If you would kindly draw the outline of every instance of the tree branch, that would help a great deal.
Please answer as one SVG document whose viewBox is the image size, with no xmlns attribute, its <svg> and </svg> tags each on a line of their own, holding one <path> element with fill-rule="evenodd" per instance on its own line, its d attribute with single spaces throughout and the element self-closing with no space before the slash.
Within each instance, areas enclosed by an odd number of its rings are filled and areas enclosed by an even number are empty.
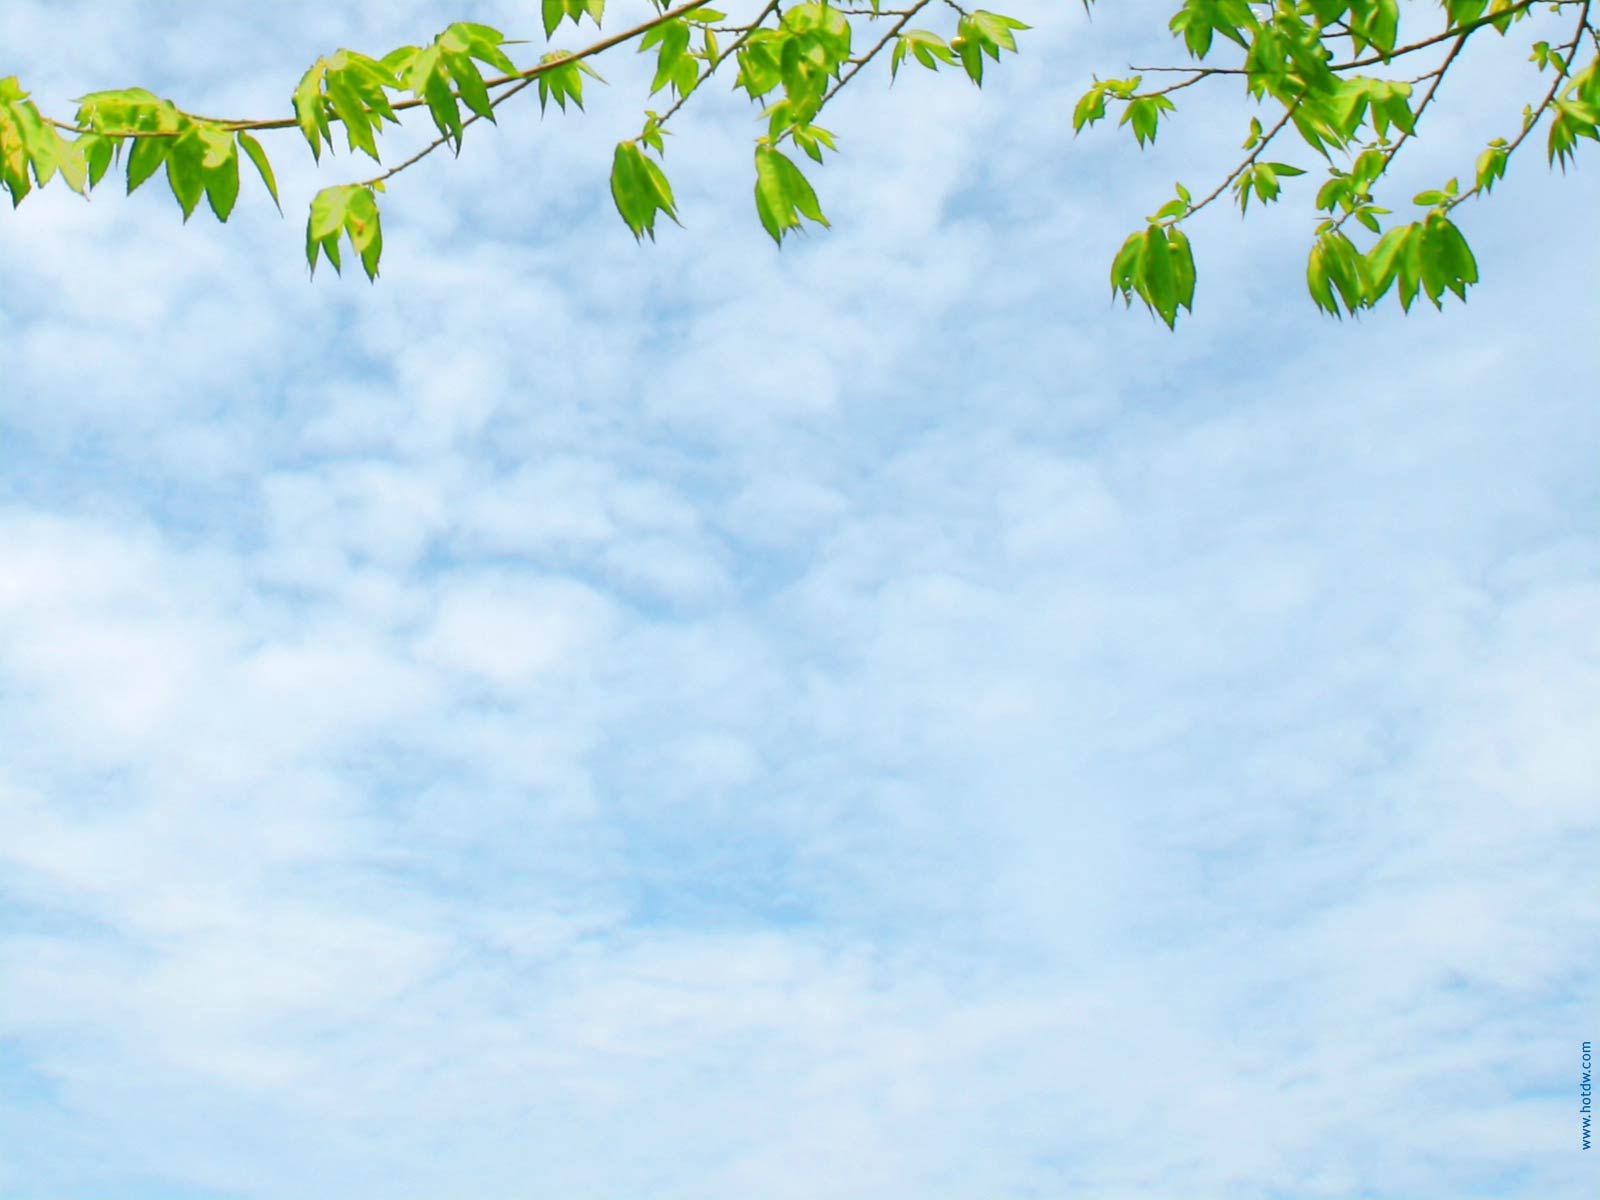
<svg viewBox="0 0 1600 1200">
<path fill-rule="evenodd" d="M 523 71 L 484 80 L 486 88 L 499 88 L 514 85 L 513 94 L 539 75 L 569 63 L 592 57 L 641 36 L 656 27 L 682 17 L 709 4 L 712 0 L 689 1 L 554 61 L 539 63 Z M 249 132 L 299 128 L 296 118 L 254 119 L 235 119 L 210 117 L 179 110 L 182 115 L 193 121 L 219 126 L 231 132 Z M 45 117 L 48 123 L 63 131 L 79 134 L 99 134 L 110 137 L 172 137 L 178 135 L 170 131 L 99 131 Z M 393 103 L 391 107 L 396 111 L 413 109 L 427 104 L 426 98 L 416 97 Z M 339 121 L 337 114 L 329 112 L 330 120 Z"/>
<path fill-rule="evenodd" d="M 1571 58 L 1586 32 L 1600 40 L 1590 21 L 1591 0 L 1583 0 L 1579 21 L 1571 41 L 1562 48 L 1569 70 L 1557 72 L 1557 76 L 1541 102 L 1529 115 L 1522 130 L 1505 148 L 1505 157 L 1508 161 L 1511 156 L 1540 122 L 1553 103 L 1570 72 Z M 1452 199 L 1445 208 L 1451 209 L 1483 190 L 1475 180 L 1474 186 Z"/>
</svg>

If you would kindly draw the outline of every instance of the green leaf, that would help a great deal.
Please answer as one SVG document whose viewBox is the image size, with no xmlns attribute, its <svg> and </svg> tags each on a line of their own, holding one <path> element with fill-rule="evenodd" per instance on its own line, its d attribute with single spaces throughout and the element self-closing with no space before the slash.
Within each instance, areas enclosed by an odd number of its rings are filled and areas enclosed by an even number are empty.
<svg viewBox="0 0 1600 1200">
<path fill-rule="evenodd" d="M 89 168 L 82 146 L 65 138 L 45 120 L 13 76 L 0 81 L 0 180 L 11 194 L 14 206 L 29 192 L 34 184 L 43 187 L 59 174 L 68 187 L 81 194 L 86 190 Z"/>
<path fill-rule="evenodd" d="M 348 184 L 321 189 L 312 201 L 308 223 L 308 236 L 319 242 L 336 235 L 343 227 L 350 189 Z"/>
<path fill-rule="evenodd" d="M 197 127 L 191 124 L 181 135 L 171 141 L 171 147 L 165 159 L 166 172 L 169 185 L 183 212 L 185 222 L 189 219 L 205 190 L 204 161 L 206 148 Z"/>
<path fill-rule="evenodd" d="M 132 146 L 127 156 L 127 190 L 130 194 L 150 178 L 164 163 L 175 139 L 170 137 L 139 137 L 132 140 Z"/>
<path fill-rule="evenodd" d="M 582 78 L 585 74 L 595 78 L 600 78 L 584 61 L 578 60 L 550 68 L 536 76 L 542 112 L 550 99 L 554 99 L 564 112 L 569 97 L 579 109 L 583 109 Z M 546 55 L 540 62 L 548 64 L 556 64 L 572 57 L 567 51 L 557 51 Z"/>
<path fill-rule="evenodd" d="M 1494 183 L 1505 176 L 1508 154 L 1505 146 L 1491 146 L 1480 155 L 1475 165 L 1477 186 L 1486 193 L 1491 191 Z"/>
<path fill-rule="evenodd" d="M 441 55 L 441 61 L 449 73 L 461 98 L 470 110 L 479 116 L 490 120 L 494 119 L 492 102 L 481 74 L 469 54 L 444 51 Z"/>
<path fill-rule="evenodd" d="M 787 230 L 802 227 L 802 217 L 824 226 L 829 224 L 822 212 L 814 190 L 794 163 L 769 145 L 758 144 L 755 156 L 756 175 L 755 196 L 758 216 L 763 226 L 772 238 L 780 244 Z"/>
<path fill-rule="evenodd" d="M 618 144 L 614 153 L 611 181 L 612 196 L 619 214 L 638 241 L 647 235 L 653 240 L 657 213 L 664 212 L 672 221 L 677 222 L 675 203 L 670 186 L 664 173 L 658 165 L 647 157 L 636 141 L 625 141 Z"/>
<path fill-rule="evenodd" d="M 280 213 L 282 209 L 274 174 L 270 161 L 264 150 L 256 139 L 246 131 L 240 130 L 237 135 L 238 142 L 250 158 Z"/>
<path fill-rule="evenodd" d="M 1551 106 L 1554 116 L 1548 137 L 1547 152 L 1551 165 L 1559 164 L 1563 170 L 1574 157 L 1577 143 L 1580 138 L 1600 141 L 1600 107 L 1578 99 L 1555 99 Z"/>
<path fill-rule="evenodd" d="M 1260 24 L 1244 0 L 1188 0 L 1169 23 L 1170 32 L 1182 36 L 1190 55 L 1201 60 L 1209 53 L 1213 42 L 1213 35 L 1219 33 L 1242 47 L 1249 46 L 1246 31 Z"/>
<path fill-rule="evenodd" d="M 1416 235 L 1417 226 L 1411 224 L 1390 228 L 1366 255 L 1371 291 L 1369 297 L 1369 303 L 1376 303 L 1392 286 L 1398 274 L 1400 261 L 1408 239 Z"/>
<path fill-rule="evenodd" d="M 1478 268 L 1469 246 L 1457 227 L 1440 212 L 1429 213 L 1422 226 L 1419 254 L 1424 292 L 1436 308 L 1440 308 L 1443 294 L 1448 291 L 1465 301 L 1467 288 L 1478 281 Z"/>
<path fill-rule="evenodd" d="M 655 26 L 641 40 L 638 48 L 641 53 L 654 47 L 657 51 L 657 65 L 650 89 L 651 95 L 660 90 L 674 80 L 676 70 L 681 62 L 689 61 L 690 27 L 687 22 L 680 19 Z"/>
<path fill-rule="evenodd" d="M 1113 261 L 1111 269 L 1111 284 L 1114 295 L 1120 295 L 1129 306 L 1136 291 L 1136 281 L 1139 276 L 1139 266 L 1144 247 L 1144 233 L 1140 231 L 1130 235 L 1123 243 Z"/>
<path fill-rule="evenodd" d="M 910 29 L 898 36 L 891 58 L 891 78 L 897 71 L 900 63 L 909 52 L 926 69 L 937 71 L 940 64 L 953 65 L 957 62 L 957 56 L 946 40 L 937 34 L 923 29 Z"/>
<path fill-rule="evenodd" d="M 1251 172 L 1252 183 L 1257 196 L 1263 204 L 1272 201 L 1279 196 L 1281 189 L 1271 163 L 1256 163 Z"/>
<path fill-rule="evenodd" d="M 481 23 L 457 22 L 448 27 L 437 40 L 447 52 L 463 52 L 507 75 L 516 74 L 518 67 L 505 53 L 502 47 L 510 43 L 498 29 Z"/>
<path fill-rule="evenodd" d="M 348 147 L 353 150 L 359 149 L 375 160 L 379 160 L 374 134 L 374 121 L 360 96 L 343 73 L 328 71 L 323 76 L 327 99 L 331 103 L 334 113 L 344 125 Z"/>
<path fill-rule="evenodd" d="M 675 221 L 675 200 L 668 180 L 660 165 L 641 152 L 641 161 L 643 165 L 645 179 L 658 210 L 664 212 Z"/>
<path fill-rule="evenodd" d="M 116 151 L 117 143 L 115 139 L 105 135 L 90 133 L 80 137 L 78 144 L 84 156 L 88 169 L 88 185 L 91 189 L 101 181 L 109 168 Z"/>
<path fill-rule="evenodd" d="M 739 72 L 733 86 L 744 89 L 752 100 L 757 100 L 773 91 L 783 81 L 780 47 L 788 40 L 788 35 L 772 30 L 761 30 L 751 36 L 738 52 Z"/>
<path fill-rule="evenodd" d="M 541 9 L 544 31 L 547 38 L 552 35 L 563 19 L 570 17 L 576 25 L 587 14 L 597 26 L 602 22 L 604 8 L 604 0 L 542 0 Z"/>
<path fill-rule="evenodd" d="M 1359 53 L 1371 47 L 1386 57 L 1395 48 L 1399 17 L 1398 0 L 1368 0 L 1362 3 L 1350 4 L 1347 21 L 1354 46 Z"/>
<path fill-rule="evenodd" d="M 304 75 L 296 87 L 292 98 L 298 126 L 310 147 L 315 160 L 319 162 L 323 140 L 330 140 L 330 129 L 320 83 L 326 70 L 326 59 L 319 59 Z"/>
<path fill-rule="evenodd" d="M 92 93 L 78 98 L 77 125 L 90 127 L 100 133 L 168 129 L 178 116 L 174 107 L 143 88 L 130 88 Z"/>
<path fill-rule="evenodd" d="M 832 132 L 819 126 L 807 124 L 791 127 L 790 135 L 795 144 L 815 162 L 823 163 L 823 148 L 836 151 L 837 147 Z"/>
<path fill-rule="evenodd" d="M 219 221 L 226 222 L 234 207 L 240 188 L 239 168 L 236 142 L 232 133 L 209 122 L 196 125 L 196 131 L 204 148 L 201 169 L 208 204 Z"/>
<path fill-rule="evenodd" d="M 968 17 L 961 21 L 962 32 L 950 40 L 949 45 L 957 54 L 971 81 L 981 87 L 984 67 L 981 42 L 967 36 Z"/>
<path fill-rule="evenodd" d="M 326 257 L 337 272 L 342 272 L 340 241 L 342 233 L 357 252 L 369 281 L 376 278 L 382 250 L 381 224 L 374 188 L 359 184 L 324 187 L 313 199 L 307 224 L 306 249 L 309 266 L 314 275 L 319 257 Z"/>
<path fill-rule="evenodd" d="M 1451 26 L 1459 26 L 1471 23 L 1481 17 L 1487 7 L 1487 0 L 1445 0 L 1445 6 Z"/>
<path fill-rule="evenodd" d="M 1128 105 L 1119 121 L 1119 125 L 1130 125 L 1140 146 L 1155 142 L 1158 120 L 1163 112 L 1175 111 L 1175 104 L 1165 96 L 1155 95 L 1133 99 Z"/>
<path fill-rule="evenodd" d="M 0 110 L 0 181 L 8 190 L 15 208 L 31 191 L 33 186 L 29 176 L 29 162 L 24 142 L 13 116 L 4 110 Z"/>
<path fill-rule="evenodd" d="M 442 135 L 452 140 L 459 151 L 464 125 L 455 95 L 441 68 L 428 72 L 423 84 L 423 97 L 437 127 Z"/>
<path fill-rule="evenodd" d="M 541 8 L 544 31 L 547 38 L 551 36 L 567 14 L 566 4 L 561 0 L 542 0 Z"/>
<path fill-rule="evenodd" d="M 81 140 L 69 141 L 53 128 L 46 127 L 43 131 L 51 146 L 53 165 L 69 188 L 81 195 L 87 193 L 89 166 Z"/>
<path fill-rule="evenodd" d="M 1106 117 L 1106 89 L 1098 83 L 1079 99 L 1074 109 L 1072 122 L 1075 134 L 1085 127 Z"/>
<path fill-rule="evenodd" d="M 1150 224 L 1144 230 L 1127 237 L 1113 262 L 1110 275 L 1113 295 L 1120 295 L 1129 306 L 1136 294 L 1169 329 L 1174 328 L 1178 309 L 1192 310 L 1196 276 L 1191 244 L 1179 227 Z"/>
<path fill-rule="evenodd" d="M 1196 273 L 1191 244 L 1181 228 L 1174 226 L 1167 230 L 1175 278 L 1175 296 L 1179 305 L 1192 314 L 1196 279 Z"/>
<path fill-rule="evenodd" d="M 1337 317 L 1342 317 L 1342 312 L 1335 298 L 1327 274 L 1324 249 L 1320 241 L 1314 242 L 1308 257 L 1307 272 L 1307 287 L 1314 301 L 1320 309 Z"/>
<path fill-rule="evenodd" d="M 1314 241 L 1307 267 L 1307 281 L 1308 289 L 1319 308 L 1335 316 L 1342 316 L 1344 311 L 1353 314 L 1370 305 L 1370 272 L 1367 264 L 1348 237 L 1336 229 L 1328 229 Z"/>
<path fill-rule="evenodd" d="M 376 279 L 382 250 L 381 220 L 374 193 L 370 188 L 358 187 L 352 190 L 346 209 L 344 226 L 353 247 L 357 252 L 369 281 Z"/>
<path fill-rule="evenodd" d="M 990 53 L 992 58 L 999 60 L 999 50 L 1003 49 L 1015 53 L 1017 49 L 1013 31 L 1025 31 L 1032 27 L 1011 17 L 983 10 L 975 10 L 969 18 L 973 26 L 981 35 L 986 49 L 993 47 Z"/>
<path fill-rule="evenodd" d="M 1169 329 L 1174 327 L 1178 301 L 1178 272 L 1171 246 L 1164 229 L 1151 225 L 1145 233 L 1143 253 L 1141 257 L 1140 292 L 1147 303 L 1162 319 Z"/>
</svg>

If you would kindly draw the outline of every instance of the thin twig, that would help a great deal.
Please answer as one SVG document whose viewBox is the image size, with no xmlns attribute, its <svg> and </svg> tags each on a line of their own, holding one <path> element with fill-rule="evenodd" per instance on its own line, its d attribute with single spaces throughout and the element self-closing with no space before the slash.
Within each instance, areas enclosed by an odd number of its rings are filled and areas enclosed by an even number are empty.
<svg viewBox="0 0 1600 1200">
<path fill-rule="evenodd" d="M 1537 126 L 1553 103 L 1563 83 L 1568 79 L 1569 71 L 1558 71 L 1554 81 L 1537 108 L 1533 110 L 1525 122 L 1522 131 L 1504 148 L 1504 156 L 1508 161 L 1511 156 Z M 1590 22 L 1591 0 L 1583 0 L 1579 22 L 1571 41 L 1563 47 L 1563 57 L 1570 67 L 1571 59 L 1586 32 L 1600 40 Z M 1445 206 L 1448 211 L 1483 190 L 1481 184 L 1475 182 L 1474 186 L 1453 199 Z"/>
<path fill-rule="evenodd" d="M 485 88 L 497 88 L 514 85 L 513 94 L 539 75 L 569 63 L 592 57 L 621 44 L 641 36 L 657 26 L 670 22 L 709 4 L 713 0 L 690 0 L 684 4 L 650 18 L 630 28 L 601 39 L 582 49 L 549 62 L 542 62 L 522 71 L 485 80 Z M 232 132 L 298 128 L 296 117 L 260 120 L 215 118 L 179 111 L 193 121 L 216 125 Z M 114 137 L 162 136 L 169 137 L 177 136 L 176 132 L 110 131 L 87 129 L 71 124 L 45 118 L 51 124 L 65 131 L 79 134 L 96 133 Z M 415 108 L 428 103 L 423 96 L 393 103 L 392 110 L 399 111 Z M 330 120 L 339 120 L 337 114 L 329 113 Z"/>
<path fill-rule="evenodd" d="M 1190 204 L 1187 210 L 1165 223 L 1171 226 L 1187 219 L 1214 201 L 1247 169 L 1257 160 L 1271 142 L 1291 121 L 1301 102 L 1302 96 L 1287 107 L 1283 117 L 1269 130 L 1261 135 L 1251 153 L 1235 167 L 1233 171 L 1210 193 L 1197 202 Z"/>
<path fill-rule="evenodd" d="M 668 119 L 681 109 L 690 97 L 728 58 L 736 56 L 738 52 L 773 13 L 778 12 L 779 0 L 770 0 L 751 24 L 741 27 L 741 36 L 734 42 L 709 65 L 707 70 L 698 76 L 693 86 L 679 96 L 663 115 L 657 119 L 656 125 L 658 129 L 665 125 Z"/>
</svg>

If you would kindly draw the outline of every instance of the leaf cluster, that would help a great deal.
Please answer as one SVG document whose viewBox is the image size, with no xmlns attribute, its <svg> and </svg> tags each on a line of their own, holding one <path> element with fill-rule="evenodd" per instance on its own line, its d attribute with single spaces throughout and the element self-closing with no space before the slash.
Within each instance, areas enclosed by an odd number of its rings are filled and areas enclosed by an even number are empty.
<svg viewBox="0 0 1600 1200">
<path fill-rule="evenodd" d="M 1306 278 L 1313 302 L 1332 315 L 1358 314 L 1393 291 L 1406 311 L 1420 294 L 1438 308 L 1446 295 L 1464 299 L 1479 277 L 1476 260 L 1451 212 L 1472 195 L 1487 194 L 1505 174 L 1513 153 L 1536 125 L 1548 115 L 1547 158 L 1565 168 L 1582 140 L 1600 141 L 1600 55 L 1574 70 L 1573 57 L 1582 46 L 1600 47 L 1588 0 L 1559 0 L 1540 6 L 1557 17 L 1572 12 L 1576 19 L 1565 42 L 1535 41 L 1532 61 L 1557 77 L 1543 101 L 1527 106 L 1516 138 L 1492 138 L 1475 163 L 1474 186 L 1464 191 L 1455 182 L 1418 194 L 1414 203 L 1432 210 L 1420 220 L 1388 225 L 1391 210 L 1378 202 L 1377 191 L 1403 148 L 1416 140 L 1423 116 L 1467 41 L 1486 31 L 1501 35 L 1534 16 L 1535 0 L 1437 0 L 1443 27 L 1408 42 L 1403 26 L 1419 18 L 1417 6 L 1403 12 L 1397 0 L 1273 0 L 1263 5 L 1237 0 L 1183 0 L 1168 26 L 1197 64 L 1194 68 L 1149 68 L 1124 78 L 1095 79 L 1076 104 L 1071 119 L 1076 132 L 1104 120 L 1114 108 L 1141 148 L 1154 144 L 1158 126 L 1175 116 L 1175 94 L 1197 84 L 1233 78 L 1256 105 L 1280 112 L 1270 128 L 1252 114 L 1244 143 L 1245 157 L 1210 194 L 1194 202 L 1183 188 L 1151 218 L 1151 227 L 1129 236 L 1113 261 L 1112 288 L 1130 302 L 1136 295 L 1170 327 L 1192 297 L 1193 264 L 1187 241 L 1175 242 L 1172 234 L 1223 192 L 1230 190 L 1241 211 L 1281 199 L 1285 181 L 1307 174 L 1305 167 L 1264 152 L 1285 130 L 1293 130 L 1306 150 L 1326 161 L 1329 176 L 1316 193 L 1317 221 Z M 1435 65 L 1418 77 L 1389 72 L 1401 59 L 1431 55 Z M 1148 70 L 1175 70 L 1177 81 L 1154 89 L 1146 83 Z M 1374 237 L 1363 251 L 1345 230 L 1358 227 Z"/>
<path fill-rule="evenodd" d="M 203 196 L 219 222 L 229 219 L 240 192 L 240 151 L 249 158 L 276 205 L 280 200 L 272 166 L 261 144 L 246 130 L 191 115 L 143 88 L 95 92 L 80 98 L 76 118 L 77 124 L 90 130 L 73 143 L 83 156 L 90 188 L 99 183 L 114 162 L 125 161 L 127 191 L 131 193 L 163 169 L 171 191 L 187 222 Z"/>
<path fill-rule="evenodd" d="M 313 274 L 320 255 L 326 258 L 337 272 L 341 270 L 341 235 L 347 239 L 357 254 L 369 280 L 376 278 L 382 247 L 381 219 L 376 200 L 376 184 L 351 184 L 324 188 L 313 198 L 306 234 L 306 254 Z"/>
<path fill-rule="evenodd" d="M 72 125 L 46 119 L 15 79 L 0 81 L 0 180 L 14 203 L 57 177 L 85 195 L 116 165 L 123 167 L 130 192 L 162 170 L 186 220 L 204 197 L 219 220 L 229 219 L 238 198 L 240 158 L 249 159 L 276 204 L 279 198 L 272 163 L 256 133 L 296 128 L 318 165 L 339 146 L 382 164 L 383 136 L 413 108 L 427 109 L 439 140 L 373 178 L 321 188 L 311 202 L 304 249 L 311 272 L 324 260 L 340 271 L 344 250 L 354 250 L 369 278 L 376 277 L 383 244 L 378 199 L 388 180 L 443 144 L 459 152 L 466 127 L 478 119 L 493 121 L 498 103 L 535 84 L 542 111 L 583 107 L 585 78 L 601 80 L 587 59 L 628 41 L 655 60 L 650 93 L 667 93 L 674 103 L 663 115 L 649 110 L 641 133 L 616 144 L 609 188 L 619 215 L 635 238 L 654 237 L 661 215 L 678 222 L 677 205 L 662 163 L 667 122 L 727 59 L 737 64 L 732 86 L 759 105 L 763 131 L 755 140 L 755 204 L 760 225 L 777 241 L 796 228 L 828 225 L 815 189 L 797 165 L 795 151 L 817 164 L 838 147 L 836 136 L 816 119 L 834 95 L 881 52 L 889 48 L 891 80 L 908 52 L 927 67 L 959 64 L 972 82 L 981 84 L 985 65 L 1017 50 L 1016 33 L 1028 26 L 1000 13 L 959 9 L 950 35 L 907 27 L 931 0 L 908 0 L 909 8 L 885 10 L 881 0 L 812 0 L 784 7 L 771 0 L 743 25 L 698 0 L 670 8 L 655 0 L 656 16 L 580 50 L 551 46 L 529 67 L 521 69 L 508 53 L 517 43 L 488 24 L 453 22 L 426 45 L 405 45 L 378 55 L 342 48 L 315 60 L 290 91 L 291 119 L 233 120 L 197 115 L 140 88 L 103 91 L 84 96 Z M 547 40 L 568 24 L 604 24 L 605 0 L 540 0 L 540 22 Z M 856 28 L 890 23 L 890 32 L 861 50 Z"/>
<path fill-rule="evenodd" d="M 1446 296 L 1464 297 L 1478 279 L 1477 263 L 1453 214 L 1465 200 L 1492 192 L 1533 130 L 1544 124 L 1546 160 L 1565 169 L 1586 142 L 1600 142 L 1600 34 L 1590 19 L 1591 0 L 1441 0 L 1403 7 L 1395 0 L 1179 0 L 1167 24 L 1191 65 L 1141 68 L 1092 81 L 1070 113 L 1077 134 L 1115 114 L 1141 150 L 1153 150 L 1160 130 L 1179 119 L 1181 92 L 1194 85 L 1235 81 L 1251 107 L 1241 160 L 1198 200 L 1181 185 L 1117 251 L 1110 276 L 1114 295 L 1139 300 L 1168 327 L 1193 307 L 1196 271 L 1186 225 L 1220 196 L 1231 194 L 1241 213 L 1284 200 L 1307 170 L 1303 155 L 1322 159 L 1328 175 L 1315 191 L 1307 285 L 1315 305 L 1336 316 L 1359 314 L 1393 291 L 1405 311 L 1422 295 L 1438 308 Z M 232 120 L 197 115 L 138 87 L 81 96 L 73 123 L 47 118 L 15 78 L 0 79 L 0 181 L 14 204 L 55 179 L 85 196 L 117 165 L 131 191 L 162 171 L 186 221 L 204 198 L 219 220 L 229 219 L 240 192 L 240 158 L 249 159 L 276 204 L 274 169 L 256 133 L 296 128 L 319 165 L 342 125 L 344 147 L 381 163 L 382 137 L 413 108 L 426 109 L 439 136 L 419 153 L 369 179 L 322 188 L 312 201 L 306 240 L 307 264 L 341 264 L 341 246 L 353 249 L 371 279 L 383 248 L 377 196 L 391 178 L 442 145 L 459 152 L 466 127 L 535 84 L 542 111 L 583 107 L 585 78 L 601 80 L 588 59 L 623 43 L 654 58 L 649 92 L 671 101 L 614 151 L 609 189 L 619 215 L 635 239 L 654 238 L 659 217 L 680 218 L 663 165 L 668 124 L 726 61 L 735 63 L 731 85 L 760 109 L 754 159 L 756 216 L 773 240 L 828 219 L 799 161 L 821 164 L 839 139 L 818 120 L 840 90 L 884 53 L 891 83 L 908 62 L 937 73 L 951 66 L 981 87 L 987 67 L 1018 49 L 1019 19 L 946 1 L 948 27 L 927 26 L 933 0 L 904 0 L 898 9 L 877 0 L 760 0 L 759 12 L 741 21 L 696 0 L 670 8 L 656 0 L 654 16 L 577 50 L 551 45 L 529 67 L 519 67 L 509 53 L 518 43 L 486 24 L 456 21 L 425 45 L 406 45 L 376 56 L 344 48 L 316 60 L 292 89 L 290 119 Z M 1556 33 L 1531 41 L 1530 59 L 1551 78 L 1547 91 L 1524 106 L 1518 128 L 1486 142 L 1463 190 L 1455 181 L 1416 195 L 1423 217 L 1396 221 L 1379 196 L 1400 152 L 1419 143 L 1421 123 L 1462 50 L 1473 38 L 1508 35 L 1529 20 L 1555 26 Z M 605 0 L 541 0 L 539 22 L 548 41 L 566 26 L 604 25 Z M 1296 137 L 1303 154 L 1284 149 Z"/>
<path fill-rule="evenodd" d="M 659 212 L 677 223 L 676 207 L 670 183 L 659 164 L 648 156 L 639 141 L 629 140 L 618 144 L 614 153 L 611 177 L 611 193 L 618 212 L 637 240 L 647 236 L 654 239 L 656 217 Z"/>
<path fill-rule="evenodd" d="M 1179 308 L 1192 311 L 1196 280 L 1195 264 L 1189 240 L 1180 227 L 1152 221 L 1145 229 L 1128 237 L 1112 262 L 1111 283 L 1114 295 L 1120 295 L 1130 306 L 1135 295 L 1170 328 L 1174 328 Z"/>
<path fill-rule="evenodd" d="M 1327 230 L 1315 239 L 1308 259 L 1307 286 L 1317 306 L 1332 315 L 1354 314 L 1374 306 L 1394 287 L 1404 310 L 1408 311 L 1420 292 L 1438 309 L 1446 292 L 1464 300 L 1467 288 L 1479 280 L 1477 263 L 1465 238 L 1440 206 L 1422 220 L 1392 227 L 1366 252 L 1361 252 L 1340 229 Z"/>
<path fill-rule="evenodd" d="M 37 186 L 43 187 L 59 174 L 72 190 L 82 193 L 86 190 L 88 169 L 83 147 L 77 142 L 66 139 L 53 127 L 45 122 L 34 103 L 14 76 L 0 79 L 0 185 L 10 194 L 14 208 Z"/>
</svg>

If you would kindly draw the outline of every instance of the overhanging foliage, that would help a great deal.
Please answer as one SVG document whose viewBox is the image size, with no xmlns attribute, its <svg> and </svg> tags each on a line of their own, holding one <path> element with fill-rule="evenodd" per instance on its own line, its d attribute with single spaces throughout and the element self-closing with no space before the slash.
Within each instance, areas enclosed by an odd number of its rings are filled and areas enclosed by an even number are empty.
<svg viewBox="0 0 1600 1200">
<path fill-rule="evenodd" d="M 1397 0 L 1187 0 L 1168 23 L 1193 65 L 1134 68 L 1124 77 L 1095 79 L 1070 116 L 1077 132 L 1115 114 L 1140 147 L 1151 145 L 1177 112 L 1176 94 L 1197 84 L 1235 81 L 1262 115 L 1249 116 L 1241 160 L 1198 200 L 1183 184 L 1122 244 L 1110 271 L 1114 295 L 1142 302 L 1169 327 L 1194 303 L 1197 273 L 1185 223 L 1227 193 L 1241 208 L 1277 202 L 1306 168 L 1268 155 L 1289 134 L 1328 171 L 1318 192 L 1306 283 L 1314 303 L 1336 317 L 1371 308 L 1392 292 L 1407 311 L 1419 295 L 1436 305 L 1478 283 L 1477 261 L 1451 214 L 1463 201 L 1489 193 L 1523 143 L 1543 124 L 1547 160 L 1565 169 L 1582 140 L 1600 141 L 1600 42 L 1588 0 L 1445 0 L 1402 13 Z M 240 193 L 240 156 L 248 160 L 275 203 L 280 199 L 271 159 L 256 134 L 297 129 L 319 164 L 341 128 L 345 147 L 381 163 L 381 137 L 409 109 L 425 108 L 438 136 L 415 155 L 364 180 L 323 188 L 311 202 L 304 247 L 311 269 L 324 258 L 339 271 L 347 243 L 370 279 L 378 274 L 383 244 L 378 199 L 389 180 L 443 145 L 459 151 L 466 129 L 533 85 L 543 106 L 582 106 L 585 79 L 599 79 L 589 60 L 628 43 L 655 60 L 650 93 L 669 102 L 615 149 L 610 185 L 617 212 L 636 238 L 655 237 L 659 217 L 677 220 L 677 205 L 664 166 L 666 125 L 727 61 L 734 62 L 732 85 L 761 107 L 764 126 L 754 146 L 755 207 L 761 224 L 779 244 L 792 230 L 829 223 L 796 154 L 817 164 L 837 148 L 836 134 L 818 123 L 828 103 L 864 69 L 887 53 L 890 78 L 911 62 L 933 72 L 951 68 L 981 86 L 987 64 L 1018 50 L 1019 19 L 945 0 L 916 0 L 903 7 L 818 0 L 786 7 L 770 0 L 735 18 L 699 0 L 669 8 L 657 0 L 651 18 L 572 50 L 552 47 L 530 66 L 513 60 L 515 42 L 488 25 L 456 21 L 426 45 L 401 46 L 377 57 L 342 49 L 316 61 L 291 91 L 292 116 L 248 120 L 202 116 L 137 87 L 88 94 L 70 121 L 45 115 L 15 77 L 0 78 L 0 182 L 15 204 L 55 179 L 85 196 L 118 166 L 130 192 L 162 171 L 187 221 L 203 199 L 226 222 Z M 1533 39 L 1530 57 L 1550 83 L 1465 171 L 1411 198 L 1420 215 L 1405 221 L 1379 203 L 1378 188 L 1440 93 L 1441 85 L 1471 38 L 1507 35 L 1534 18 L 1560 27 L 1555 40 Z M 547 43 L 568 23 L 605 28 L 605 0 L 541 0 L 541 25 Z M 1425 8 L 1430 26 L 1420 37 L 1401 31 Z M 938 30 L 915 24 L 942 15 Z"/>
</svg>

